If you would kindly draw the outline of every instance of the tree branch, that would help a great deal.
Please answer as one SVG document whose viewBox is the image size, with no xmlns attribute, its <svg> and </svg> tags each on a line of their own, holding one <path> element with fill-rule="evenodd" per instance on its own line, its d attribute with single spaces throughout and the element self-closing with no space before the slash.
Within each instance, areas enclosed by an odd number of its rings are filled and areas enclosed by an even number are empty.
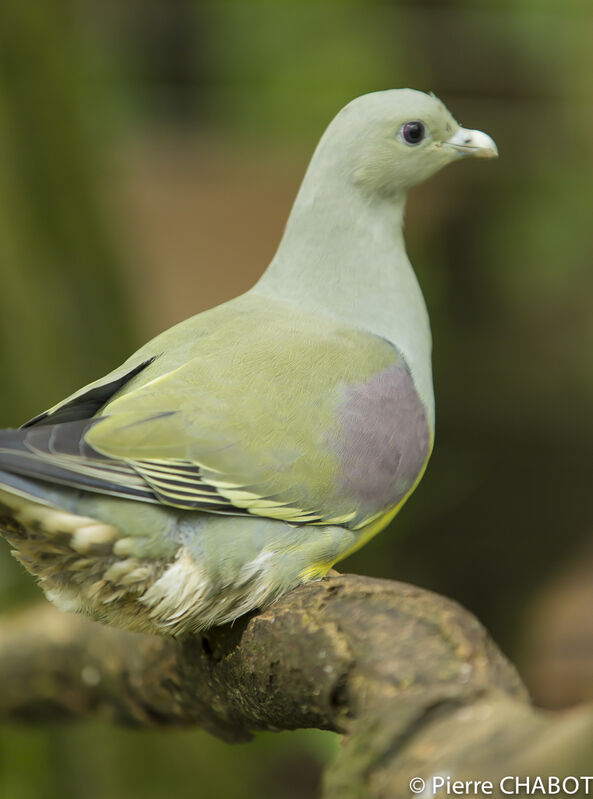
<svg viewBox="0 0 593 799">
<path fill-rule="evenodd" d="M 263 612 L 248 616 L 231 625 L 180 641 L 123 632 L 59 613 L 49 606 L 30 610 L 9 619 L 0 627 L 0 720 L 102 716 L 117 722 L 146 726 L 198 725 L 227 741 L 243 741 L 255 730 L 284 730 L 308 726 L 331 730 L 345 735 L 342 751 L 326 775 L 324 797 L 377 799 L 410 796 L 409 779 L 443 773 L 459 778 L 494 779 L 501 773 L 586 773 L 593 758 L 593 713 L 589 708 L 555 717 L 533 709 L 514 669 L 499 652 L 475 618 L 452 601 L 406 584 L 353 576 L 337 576 L 296 589 Z"/>
</svg>

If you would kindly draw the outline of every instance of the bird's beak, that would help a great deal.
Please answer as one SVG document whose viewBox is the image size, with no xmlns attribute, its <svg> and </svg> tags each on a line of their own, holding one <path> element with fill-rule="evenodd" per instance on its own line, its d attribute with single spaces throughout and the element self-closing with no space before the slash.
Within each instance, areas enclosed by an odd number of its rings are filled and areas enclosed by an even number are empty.
<svg viewBox="0 0 593 799">
<path fill-rule="evenodd" d="M 453 136 L 442 143 L 446 146 L 452 148 L 462 157 L 493 158 L 498 157 L 498 150 L 496 145 L 492 138 L 482 131 L 462 128 L 460 127 Z"/>
</svg>

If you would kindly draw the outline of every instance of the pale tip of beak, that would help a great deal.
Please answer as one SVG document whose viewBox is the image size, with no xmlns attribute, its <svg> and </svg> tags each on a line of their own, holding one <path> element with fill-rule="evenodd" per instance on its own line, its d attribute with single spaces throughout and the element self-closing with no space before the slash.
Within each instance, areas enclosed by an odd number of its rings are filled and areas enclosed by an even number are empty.
<svg viewBox="0 0 593 799">
<path fill-rule="evenodd" d="M 482 158 L 494 158 L 498 157 L 498 149 L 493 139 L 485 133 L 479 130 L 472 130 L 463 128 L 459 128 L 453 136 L 443 143 L 453 148 L 462 156 Z"/>
</svg>

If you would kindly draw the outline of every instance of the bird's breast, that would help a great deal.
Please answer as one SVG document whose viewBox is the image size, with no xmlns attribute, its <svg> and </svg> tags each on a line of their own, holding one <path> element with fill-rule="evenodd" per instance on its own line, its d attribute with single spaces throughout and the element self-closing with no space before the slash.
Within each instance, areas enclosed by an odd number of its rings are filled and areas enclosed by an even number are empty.
<svg viewBox="0 0 593 799">
<path fill-rule="evenodd" d="M 345 390 L 338 409 L 339 431 L 334 447 L 339 463 L 339 491 L 355 500 L 358 506 L 358 518 L 375 514 L 398 505 L 414 487 L 424 468 L 430 452 L 432 438 L 425 408 L 416 390 L 412 377 L 403 363 L 399 361 L 362 382 L 349 385 Z"/>
</svg>

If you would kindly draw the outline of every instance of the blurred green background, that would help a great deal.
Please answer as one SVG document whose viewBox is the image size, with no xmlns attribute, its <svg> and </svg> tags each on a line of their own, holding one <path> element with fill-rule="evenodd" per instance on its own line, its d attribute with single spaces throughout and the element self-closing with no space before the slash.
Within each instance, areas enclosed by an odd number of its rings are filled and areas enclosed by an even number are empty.
<svg viewBox="0 0 593 799">
<path fill-rule="evenodd" d="M 541 706 L 563 707 L 593 696 L 593 551 L 591 493 L 593 446 L 593 196 L 593 7 L 590 0 L 318 0 L 208 0 L 19 0 L 0 9 L 0 420 L 13 427 L 115 365 L 150 336 L 177 321 L 250 287 L 272 255 L 315 140 L 334 113 L 355 94 L 405 85 L 436 92 L 463 124 L 490 132 L 500 146 L 499 162 L 458 164 L 413 193 L 407 216 L 407 246 L 428 300 L 433 329 L 438 426 L 435 452 L 423 483 L 391 528 L 340 568 L 409 581 L 455 597 L 479 617 L 515 662 Z M 77 726 L 0 727 L 0 796 L 10 799 L 159 799 L 163 797 L 309 799 L 316 796 L 320 771 L 337 744 L 334 735 L 312 732 L 261 736 L 250 746 L 229 747 L 198 732 L 123 731 L 96 722 Z M 0 604 L 7 614 L 19 604 L 38 600 L 40 591 L 3 548 L 0 553 Z"/>
</svg>

